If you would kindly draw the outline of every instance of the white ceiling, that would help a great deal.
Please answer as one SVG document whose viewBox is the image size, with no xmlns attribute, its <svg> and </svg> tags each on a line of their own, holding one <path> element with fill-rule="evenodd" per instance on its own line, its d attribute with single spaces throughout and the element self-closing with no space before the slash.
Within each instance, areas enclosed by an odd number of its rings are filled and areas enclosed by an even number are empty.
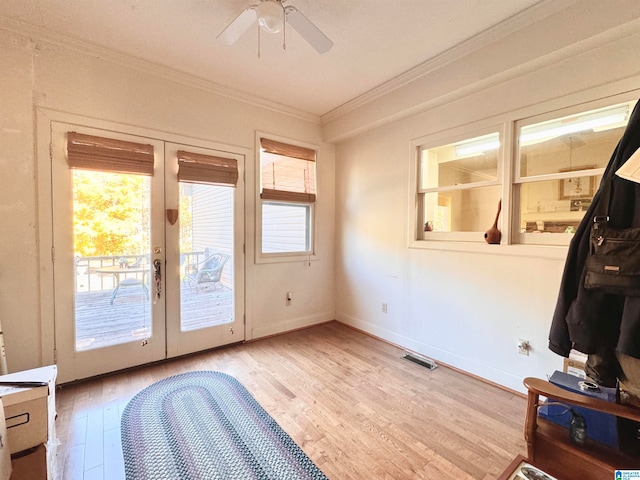
<svg viewBox="0 0 640 480">
<path fill-rule="evenodd" d="M 294 5 L 335 43 L 328 53 L 320 55 L 291 28 L 287 29 L 287 49 L 282 50 L 282 36 L 262 34 L 261 59 L 257 55 L 257 27 L 251 28 L 232 46 L 219 45 L 215 38 L 244 8 L 258 0 L 0 0 L 0 15 L 42 30 L 103 47 L 183 72 L 228 88 L 315 115 L 323 115 L 421 64 L 539 2 L 534 0 L 287 0 L 286 5 Z"/>
</svg>

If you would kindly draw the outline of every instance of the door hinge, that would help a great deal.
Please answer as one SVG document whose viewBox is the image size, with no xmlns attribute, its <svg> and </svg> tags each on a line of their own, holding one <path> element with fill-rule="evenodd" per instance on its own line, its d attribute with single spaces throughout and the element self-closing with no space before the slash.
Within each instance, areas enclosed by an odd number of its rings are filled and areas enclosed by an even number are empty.
<svg viewBox="0 0 640 480">
<path fill-rule="evenodd" d="M 52 247 L 51 250 L 51 262 L 54 263 L 55 263 L 55 247 Z"/>
<path fill-rule="evenodd" d="M 49 147 L 49 154 L 51 161 L 53 158 L 53 144 L 54 143 L 50 142 Z"/>
<path fill-rule="evenodd" d="M 53 352 L 53 363 L 56 364 L 57 364 L 57 349 L 54 349 Z"/>
<path fill-rule="evenodd" d="M 243 244 L 243 255 L 246 254 L 246 244 Z"/>
</svg>

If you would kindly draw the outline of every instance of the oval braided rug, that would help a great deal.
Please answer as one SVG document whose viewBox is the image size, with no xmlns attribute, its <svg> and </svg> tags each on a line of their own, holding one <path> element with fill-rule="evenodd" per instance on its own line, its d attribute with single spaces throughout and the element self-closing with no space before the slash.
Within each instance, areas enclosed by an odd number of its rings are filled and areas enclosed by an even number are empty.
<svg viewBox="0 0 640 480">
<path fill-rule="evenodd" d="M 124 410 L 121 421 L 122 443 L 125 464 L 126 478 L 130 480 L 189 480 L 310 479 L 314 480 L 327 478 L 318 468 L 234 377 L 220 372 L 199 371 L 181 374 L 166 378 L 144 389 L 133 397 Z"/>
</svg>

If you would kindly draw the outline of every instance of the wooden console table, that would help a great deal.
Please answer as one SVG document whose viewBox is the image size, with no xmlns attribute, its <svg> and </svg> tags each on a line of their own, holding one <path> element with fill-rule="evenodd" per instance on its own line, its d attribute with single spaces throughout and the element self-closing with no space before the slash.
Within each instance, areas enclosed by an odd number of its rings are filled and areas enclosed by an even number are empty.
<svg viewBox="0 0 640 480">
<path fill-rule="evenodd" d="M 640 458 L 635 458 L 589 439 L 581 446 L 576 445 L 570 441 L 567 429 L 539 417 L 538 408 L 541 404 L 540 395 L 570 406 L 577 406 L 640 422 L 640 409 L 601 400 L 563 389 L 547 381 L 535 378 L 526 378 L 523 382 L 528 391 L 528 400 L 525 424 L 525 438 L 527 442 L 527 460 L 560 480 L 595 480 L 614 479 L 615 470 L 640 470 Z"/>
</svg>

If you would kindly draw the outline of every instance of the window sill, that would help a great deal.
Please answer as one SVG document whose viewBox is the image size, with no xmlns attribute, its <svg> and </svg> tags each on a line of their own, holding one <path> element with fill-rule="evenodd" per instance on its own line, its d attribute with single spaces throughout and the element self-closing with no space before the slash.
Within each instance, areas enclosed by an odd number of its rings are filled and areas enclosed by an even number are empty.
<svg viewBox="0 0 640 480">
<path fill-rule="evenodd" d="M 256 254 L 255 264 L 269 264 L 282 263 L 303 262 L 317 261 L 319 257 L 315 254 L 305 253 L 276 253 L 272 254 Z"/>
<path fill-rule="evenodd" d="M 524 257 L 530 257 L 559 260 L 565 260 L 567 255 L 568 246 L 550 245 L 529 245 L 519 244 L 511 245 L 495 244 L 491 245 L 486 243 L 463 241 L 429 240 L 417 240 L 410 243 L 409 248 L 420 250 L 451 251 L 496 255 L 502 255 Z"/>
</svg>

